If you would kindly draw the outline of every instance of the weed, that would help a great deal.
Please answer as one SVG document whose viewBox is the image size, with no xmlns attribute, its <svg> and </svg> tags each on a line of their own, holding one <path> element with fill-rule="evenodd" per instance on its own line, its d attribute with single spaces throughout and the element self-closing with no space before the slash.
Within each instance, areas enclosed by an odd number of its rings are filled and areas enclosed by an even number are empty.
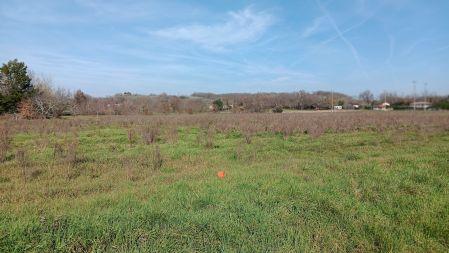
<svg viewBox="0 0 449 253">
<path fill-rule="evenodd" d="M 251 132 L 244 132 L 243 136 L 244 134 L 245 143 L 247 144 L 251 144 L 252 139 L 253 135 Z"/>
<path fill-rule="evenodd" d="M 64 157 L 65 150 L 64 149 L 62 145 L 63 144 L 57 143 L 59 142 L 55 142 L 53 145 L 53 159 L 56 160 L 57 158 L 61 158 Z"/>
<path fill-rule="evenodd" d="M 67 149 L 66 162 L 72 167 L 76 166 L 79 161 L 81 161 L 78 155 L 78 148 L 79 144 L 78 139 L 75 139 L 69 143 Z"/>
<path fill-rule="evenodd" d="M 11 137 L 7 127 L 3 125 L 1 125 L 0 128 L 0 162 L 4 162 L 6 160 L 9 149 L 10 149 Z"/>
<path fill-rule="evenodd" d="M 162 168 L 164 160 L 160 150 L 159 146 L 155 146 L 152 152 L 152 166 L 154 170 L 160 170 Z"/>
<path fill-rule="evenodd" d="M 237 146 L 234 151 L 233 158 L 233 159 L 237 160 L 241 160 L 243 156 L 243 149 L 242 145 L 237 145 Z"/>
<path fill-rule="evenodd" d="M 178 130 L 176 126 L 172 127 L 170 127 L 168 131 L 168 139 L 171 144 L 176 144 L 179 138 Z"/>
<path fill-rule="evenodd" d="M 158 127 L 154 126 L 145 126 L 142 130 L 142 137 L 146 145 L 149 145 L 156 142 L 157 141 L 157 137 L 159 133 Z"/>
<path fill-rule="evenodd" d="M 135 140 L 135 130 L 133 128 L 129 128 L 127 131 L 127 136 L 129 145 L 132 146 L 134 144 Z"/>
<path fill-rule="evenodd" d="M 126 157 L 121 159 L 122 168 L 123 168 L 126 174 L 126 179 L 132 181 L 136 180 L 135 179 L 134 171 L 133 170 L 133 166 L 131 160 L 128 158 Z"/>
<path fill-rule="evenodd" d="M 206 138 L 205 147 L 210 149 L 214 147 L 214 137 L 215 129 L 211 126 L 209 126 L 206 130 Z"/>
<path fill-rule="evenodd" d="M 22 174 L 23 177 L 26 182 L 27 179 L 27 171 L 29 164 L 28 157 L 25 149 L 18 149 L 15 155 L 15 158 L 19 167 L 20 167 Z"/>
</svg>

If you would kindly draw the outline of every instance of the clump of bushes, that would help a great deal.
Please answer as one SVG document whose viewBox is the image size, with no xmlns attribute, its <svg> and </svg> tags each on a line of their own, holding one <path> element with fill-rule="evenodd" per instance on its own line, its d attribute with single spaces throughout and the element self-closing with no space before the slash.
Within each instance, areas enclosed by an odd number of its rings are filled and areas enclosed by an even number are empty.
<svg viewBox="0 0 449 253">
<path fill-rule="evenodd" d="M 280 106 L 274 106 L 276 107 L 272 108 L 272 112 L 275 113 L 282 113 L 283 112 L 283 108 Z"/>
</svg>

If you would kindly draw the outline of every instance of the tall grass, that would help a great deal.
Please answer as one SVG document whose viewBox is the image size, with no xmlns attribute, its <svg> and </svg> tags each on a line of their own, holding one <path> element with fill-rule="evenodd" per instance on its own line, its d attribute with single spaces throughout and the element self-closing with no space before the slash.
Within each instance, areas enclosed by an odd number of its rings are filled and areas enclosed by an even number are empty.
<svg viewBox="0 0 449 253">
<path fill-rule="evenodd" d="M 130 116 L 81 117 L 51 120 L 0 121 L 0 139 L 8 140 L 4 160 L 0 165 L 0 252 L 48 251 L 75 252 L 109 251 L 134 252 L 145 251 L 162 252 L 192 251 L 283 252 L 446 252 L 449 248 L 449 205 L 447 163 L 449 151 L 449 112 L 410 113 L 406 112 L 359 112 L 353 113 L 280 114 L 233 114 L 175 115 L 139 117 Z M 225 177 L 218 180 L 216 171 L 226 171 Z"/>
<path fill-rule="evenodd" d="M 150 144 L 156 141 L 159 134 L 170 132 L 161 130 L 171 129 L 175 126 L 192 127 L 207 129 L 211 127 L 220 133 L 225 133 L 236 131 L 250 135 L 263 132 L 280 133 L 285 136 L 301 133 L 306 133 L 316 137 L 326 132 L 340 133 L 345 132 L 369 130 L 376 131 L 411 129 L 430 131 L 435 130 L 449 130 L 449 113 L 444 111 L 438 112 L 361 112 L 346 112 L 334 113 L 328 112 L 306 113 L 285 113 L 281 114 L 267 113 L 250 113 L 222 114 L 212 113 L 208 114 L 180 115 L 127 116 L 100 116 L 97 121 L 87 117 L 76 117 L 71 120 L 57 119 L 49 121 L 45 120 L 17 120 L 9 122 L 9 129 L 14 132 L 25 132 L 30 131 L 45 134 L 63 132 L 68 132 L 72 129 L 84 129 L 95 126 L 101 127 L 120 126 L 136 130 L 135 126 L 139 126 L 144 142 Z"/>
</svg>

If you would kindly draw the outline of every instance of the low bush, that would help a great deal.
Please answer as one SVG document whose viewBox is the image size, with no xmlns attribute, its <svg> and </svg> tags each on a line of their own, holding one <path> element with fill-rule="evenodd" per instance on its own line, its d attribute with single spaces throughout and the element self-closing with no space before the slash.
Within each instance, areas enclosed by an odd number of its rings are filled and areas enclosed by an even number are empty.
<svg viewBox="0 0 449 253">
<path fill-rule="evenodd" d="M 273 108 L 272 111 L 274 113 L 282 113 L 283 112 L 283 108 L 281 106 L 277 106 Z"/>
</svg>

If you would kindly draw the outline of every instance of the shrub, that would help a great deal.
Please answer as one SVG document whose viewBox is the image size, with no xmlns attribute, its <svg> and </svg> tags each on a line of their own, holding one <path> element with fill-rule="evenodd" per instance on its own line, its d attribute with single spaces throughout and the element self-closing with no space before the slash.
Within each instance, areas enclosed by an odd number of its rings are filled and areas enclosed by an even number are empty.
<svg viewBox="0 0 449 253">
<path fill-rule="evenodd" d="M 281 106 L 277 106 L 273 108 L 272 107 L 272 112 L 275 113 L 282 113 L 283 112 L 283 108 Z"/>
<path fill-rule="evenodd" d="M 20 102 L 18 107 L 19 113 L 21 118 L 26 119 L 35 119 L 40 117 L 36 110 L 35 111 L 34 105 L 32 99 L 27 99 Z"/>
</svg>

